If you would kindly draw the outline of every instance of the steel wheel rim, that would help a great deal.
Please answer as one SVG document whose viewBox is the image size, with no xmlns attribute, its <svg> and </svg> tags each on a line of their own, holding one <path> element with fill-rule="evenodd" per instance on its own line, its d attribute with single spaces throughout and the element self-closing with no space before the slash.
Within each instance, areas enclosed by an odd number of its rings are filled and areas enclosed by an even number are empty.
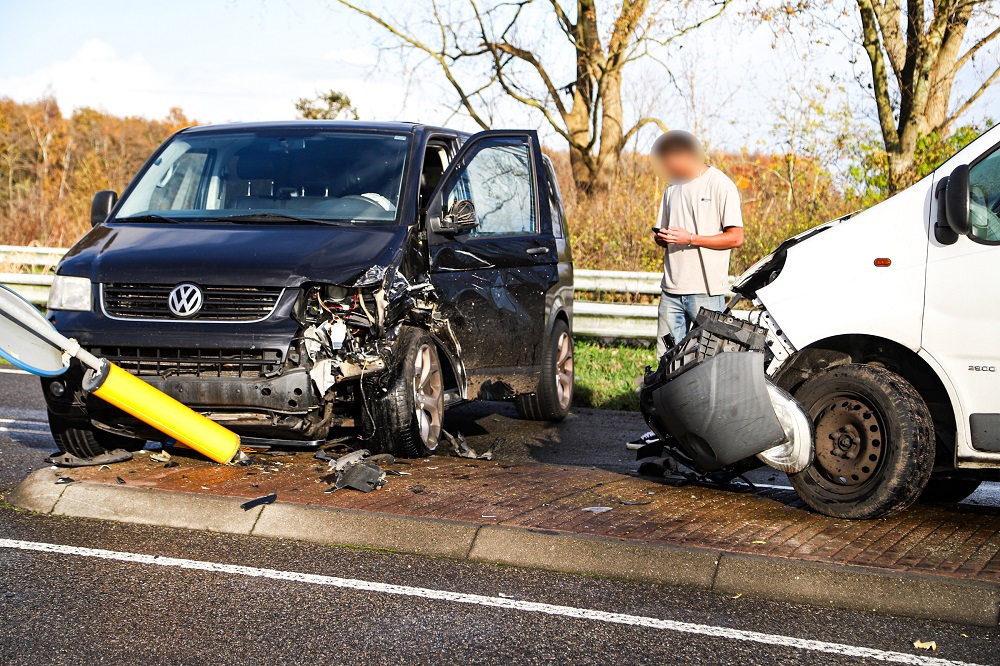
<svg viewBox="0 0 1000 666">
<path fill-rule="evenodd" d="M 562 409 L 567 409 L 571 406 L 573 392 L 574 376 L 573 343 L 568 332 L 562 332 L 557 340 L 555 372 L 555 381 L 557 400 Z"/>
<path fill-rule="evenodd" d="M 430 344 L 424 344 L 418 349 L 414 363 L 414 373 L 413 386 L 415 401 L 415 415 L 420 436 L 425 447 L 432 451 L 436 449 L 440 440 L 444 409 L 443 379 L 439 360 L 435 349 Z"/>
<path fill-rule="evenodd" d="M 865 397 L 852 393 L 842 393 L 825 398 L 814 406 L 811 414 L 815 427 L 815 461 L 819 479 L 829 490 L 842 494 L 863 491 L 865 487 L 878 478 L 886 453 L 888 432 L 879 413 Z"/>
</svg>

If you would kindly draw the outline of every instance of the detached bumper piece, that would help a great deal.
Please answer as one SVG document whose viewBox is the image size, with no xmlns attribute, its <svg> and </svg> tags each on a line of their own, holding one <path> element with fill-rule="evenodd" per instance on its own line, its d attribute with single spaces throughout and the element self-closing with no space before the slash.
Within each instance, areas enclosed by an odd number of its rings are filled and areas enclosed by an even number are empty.
<svg viewBox="0 0 1000 666">
<path fill-rule="evenodd" d="M 755 456 L 776 447 L 787 446 L 794 435 L 776 414 L 774 401 L 781 392 L 768 382 L 764 371 L 766 334 L 764 329 L 736 317 L 703 309 L 698 315 L 695 327 L 682 342 L 664 354 L 656 371 L 647 374 L 640 395 L 642 413 L 667 453 L 676 461 L 698 473 L 706 474 L 729 468 L 731 478 L 756 465 Z"/>
</svg>

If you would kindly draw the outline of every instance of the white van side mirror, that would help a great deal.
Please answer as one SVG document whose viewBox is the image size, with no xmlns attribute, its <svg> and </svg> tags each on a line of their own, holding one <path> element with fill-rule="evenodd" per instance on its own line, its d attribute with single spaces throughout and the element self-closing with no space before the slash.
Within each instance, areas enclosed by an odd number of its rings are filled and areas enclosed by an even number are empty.
<svg viewBox="0 0 1000 666">
<path fill-rule="evenodd" d="M 935 195 L 938 201 L 938 217 L 935 227 L 935 238 L 940 244 L 949 245 L 957 242 L 959 236 L 968 235 L 970 228 L 970 190 L 969 165 L 960 165 L 953 170 L 950 176 L 942 179 L 938 184 L 935 190 Z"/>
<path fill-rule="evenodd" d="M 961 235 L 967 235 L 970 230 L 970 170 L 968 165 L 960 165 L 953 170 L 948 180 L 945 195 L 945 206 L 948 224 L 955 233 Z"/>
</svg>

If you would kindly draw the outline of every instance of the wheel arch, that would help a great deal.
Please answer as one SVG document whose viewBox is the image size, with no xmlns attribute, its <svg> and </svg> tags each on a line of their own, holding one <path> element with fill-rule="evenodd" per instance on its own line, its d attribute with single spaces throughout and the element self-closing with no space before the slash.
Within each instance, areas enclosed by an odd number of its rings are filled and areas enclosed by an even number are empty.
<svg viewBox="0 0 1000 666">
<path fill-rule="evenodd" d="M 877 336 L 862 334 L 846 334 L 825 338 L 812 343 L 795 353 L 780 369 L 775 376 L 775 384 L 792 393 L 813 374 L 827 368 L 848 363 L 878 365 L 899 375 L 915 388 L 931 411 L 937 436 L 938 464 L 955 465 L 956 411 L 952 399 L 940 375 L 927 361 L 914 351 L 894 341 Z"/>
</svg>

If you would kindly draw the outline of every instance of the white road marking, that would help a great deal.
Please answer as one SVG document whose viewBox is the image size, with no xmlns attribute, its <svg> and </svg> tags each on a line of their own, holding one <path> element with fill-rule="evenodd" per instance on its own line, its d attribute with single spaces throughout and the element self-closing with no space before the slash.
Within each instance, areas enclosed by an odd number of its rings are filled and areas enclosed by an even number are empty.
<svg viewBox="0 0 1000 666">
<path fill-rule="evenodd" d="M 27 375 L 31 375 L 31 373 L 20 369 L 12 368 L 0 368 L 0 374 L 14 374 Z"/>
<path fill-rule="evenodd" d="M 39 429 L 26 429 L 14 428 L 0 427 L 0 433 L 10 434 L 31 435 L 35 436 L 44 435 L 50 435 L 50 432 L 46 428 L 45 430 Z"/>
<path fill-rule="evenodd" d="M 262 578 L 444 601 L 631 626 L 648 628 L 734 640 L 899 664 L 942 666 L 977 666 L 963 662 L 843 644 L 701 624 L 519 600 L 503 597 L 494 597 L 320 575 L 195 560 L 19 540 L 0 539 L 0 548 L 7 548 L 96 558 L 141 564 Z"/>
</svg>

